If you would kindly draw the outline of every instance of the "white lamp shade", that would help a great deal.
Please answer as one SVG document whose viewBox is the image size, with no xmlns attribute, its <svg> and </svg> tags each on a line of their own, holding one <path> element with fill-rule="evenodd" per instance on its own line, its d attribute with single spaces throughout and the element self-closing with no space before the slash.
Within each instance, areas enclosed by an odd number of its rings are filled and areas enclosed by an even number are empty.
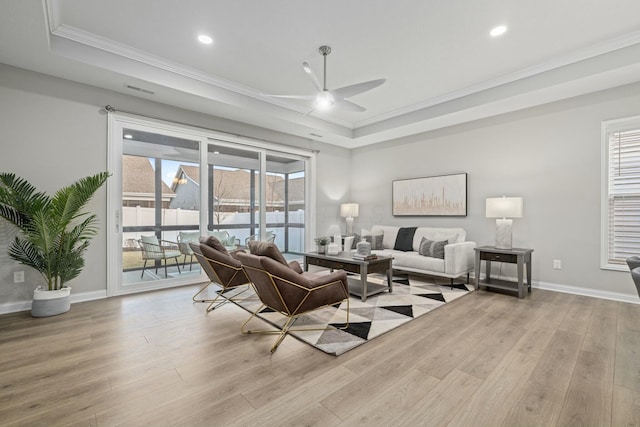
<svg viewBox="0 0 640 427">
<path fill-rule="evenodd" d="M 341 217 L 351 218 L 358 217 L 359 213 L 359 205 L 356 203 L 347 203 L 345 204 L 341 204 L 340 213 Z"/>
<path fill-rule="evenodd" d="M 497 198 L 486 198 L 486 218 L 521 218 L 523 213 L 523 197 L 499 197 Z"/>
</svg>

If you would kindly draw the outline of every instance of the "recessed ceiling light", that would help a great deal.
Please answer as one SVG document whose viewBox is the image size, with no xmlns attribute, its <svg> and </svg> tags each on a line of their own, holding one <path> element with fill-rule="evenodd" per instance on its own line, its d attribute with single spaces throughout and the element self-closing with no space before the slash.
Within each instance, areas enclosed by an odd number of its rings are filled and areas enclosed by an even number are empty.
<svg viewBox="0 0 640 427">
<path fill-rule="evenodd" d="M 499 36 L 503 34 L 507 31 L 507 27 L 503 25 L 502 25 L 494 27 L 490 32 L 491 37 L 495 37 Z"/>
<path fill-rule="evenodd" d="M 209 36 L 204 34 L 200 34 L 198 37 L 199 42 L 203 44 L 207 44 L 208 45 L 213 43 L 213 39 Z"/>
<path fill-rule="evenodd" d="M 124 134 L 124 138 L 127 139 L 131 139 L 134 137 L 130 134 Z"/>
</svg>

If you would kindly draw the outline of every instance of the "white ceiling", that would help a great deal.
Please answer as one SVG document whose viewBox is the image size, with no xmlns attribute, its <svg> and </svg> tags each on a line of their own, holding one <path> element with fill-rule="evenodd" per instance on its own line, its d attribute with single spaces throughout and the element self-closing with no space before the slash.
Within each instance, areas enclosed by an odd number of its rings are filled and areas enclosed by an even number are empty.
<svg viewBox="0 0 640 427">
<path fill-rule="evenodd" d="M 320 2 L 293 0 L 246 0 L 242 1 L 200 0 L 165 1 L 149 0 L 0 0 L 0 62 L 161 102 L 351 148 L 532 106 L 640 80 L 640 0 L 483 0 L 402 0 L 393 2 L 381 0 L 327 0 Z M 322 79 L 322 58 L 317 48 L 326 44 L 333 48 L 327 59 L 327 85 L 330 89 L 384 77 L 386 84 L 350 99 L 368 110 L 361 113 L 334 110 L 326 113 L 312 111 L 310 103 L 265 97 L 263 93 L 312 95 L 316 90 L 300 64 L 306 60 Z M 489 30 L 500 23 L 508 26 L 508 31 L 499 38 L 489 37 Z M 206 47 L 195 40 L 200 32 L 212 35 L 214 43 Z"/>
</svg>

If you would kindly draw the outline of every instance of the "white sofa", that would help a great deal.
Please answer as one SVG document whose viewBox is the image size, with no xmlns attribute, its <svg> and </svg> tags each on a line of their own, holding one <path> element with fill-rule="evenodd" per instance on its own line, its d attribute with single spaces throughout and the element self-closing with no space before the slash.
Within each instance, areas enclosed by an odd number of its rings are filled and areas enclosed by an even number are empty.
<svg viewBox="0 0 640 427">
<path fill-rule="evenodd" d="M 372 235 L 383 235 L 382 242 L 383 250 L 372 250 L 373 253 L 393 256 L 393 269 L 438 276 L 453 279 L 466 274 L 468 280 L 468 275 L 474 268 L 474 254 L 475 242 L 466 241 L 466 230 L 459 228 L 417 227 L 413 239 L 413 251 L 407 251 L 393 250 L 400 227 L 396 226 L 374 225 L 371 230 Z M 444 247 L 444 259 L 428 257 L 419 254 L 419 247 L 423 237 L 433 241 L 449 240 L 449 244 Z"/>
</svg>

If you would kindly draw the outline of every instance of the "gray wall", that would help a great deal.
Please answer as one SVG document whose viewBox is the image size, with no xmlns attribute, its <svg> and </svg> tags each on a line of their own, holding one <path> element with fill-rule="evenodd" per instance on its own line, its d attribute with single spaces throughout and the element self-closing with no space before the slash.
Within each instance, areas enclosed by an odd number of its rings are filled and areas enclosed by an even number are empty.
<svg viewBox="0 0 640 427">
<path fill-rule="evenodd" d="M 278 141 L 294 147 L 320 150 L 317 159 L 317 201 L 318 209 L 317 230 L 326 230 L 337 221 L 341 197 L 348 196 L 348 184 L 345 179 L 349 162 L 348 150 L 255 127 L 165 105 L 0 64 L 0 118 L 1 140 L 0 171 L 13 172 L 28 179 L 40 189 L 51 192 L 82 177 L 107 168 L 107 115 L 100 111 L 108 103 L 121 110 L 134 112 L 138 114 L 271 141 Z M 38 274 L 12 261 L 6 256 L 7 248 L 14 232 L 3 220 L 0 224 L 0 312 L 3 304 L 31 299 L 32 289 L 45 282 Z M 75 292 L 106 291 L 106 266 L 107 252 L 104 228 L 106 221 L 106 189 L 102 188 L 88 207 L 97 213 L 102 227 L 88 249 L 85 271 L 70 284 Z M 13 284 L 13 271 L 25 271 L 25 284 Z M 333 172 L 334 168 L 344 172 L 341 176 Z"/>
<path fill-rule="evenodd" d="M 376 224 L 462 226 L 468 231 L 468 239 L 483 244 L 492 244 L 495 220 L 484 218 L 484 199 L 491 196 L 516 195 L 524 197 L 524 218 L 514 220 L 514 245 L 534 248 L 534 280 L 547 284 L 626 294 L 635 297 L 635 291 L 628 274 L 599 269 L 600 231 L 600 122 L 640 114 L 640 85 L 632 85 L 510 114 L 353 150 L 306 140 L 222 119 L 15 68 L 0 64 L 0 126 L 2 130 L 0 170 L 11 171 L 28 178 L 41 189 L 52 192 L 80 177 L 106 169 L 107 136 L 106 117 L 99 109 L 108 104 L 140 114 L 282 143 L 296 147 L 318 149 L 316 177 L 316 234 L 333 234 L 344 229 L 344 220 L 339 217 L 339 204 L 351 201 L 360 203 L 360 216 L 355 223 L 355 229 Z M 455 173 L 468 172 L 468 216 L 463 218 L 394 218 L 391 213 L 391 181 L 397 179 Z M 13 230 L 0 223 L 0 304 L 31 299 L 31 289 L 43 281 L 39 275 L 7 259 L 6 249 Z M 86 270 L 71 284 L 76 292 L 104 291 L 106 287 L 106 237 L 102 228 L 88 249 Z M 102 188 L 90 206 L 105 225 L 106 190 Z M 25 270 L 25 285 L 13 285 L 13 271 Z M 552 269 L 552 259 L 562 259 L 563 270 Z M 502 274 L 513 274 L 510 265 L 505 265 Z"/>
<path fill-rule="evenodd" d="M 602 121 L 640 114 L 640 85 L 635 84 L 479 121 L 353 150 L 350 180 L 353 200 L 360 203 L 360 216 L 356 221 L 355 228 L 368 228 L 374 224 L 458 226 L 467 229 L 468 239 L 482 245 L 494 243 L 495 220 L 484 217 L 485 198 L 497 196 L 522 196 L 524 200 L 524 218 L 514 220 L 513 234 L 514 246 L 533 248 L 533 277 L 544 287 L 564 286 L 584 288 L 597 295 L 599 291 L 627 294 L 637 300 L 637 295 L 628 272 L 600 270 L 600 223 L 601 153 L 600 127 Z M 459 218 L 393 217 L 391 211 L 391 180 L 453 173 L 466 172 L 468 176 L 468 216 Z M 512 266 L 504 264 L 502 273 L 511 276 L 515 274 Z M 554 259 L 562 260 L 562 270 L 552 269 Z"/>
</svg>

